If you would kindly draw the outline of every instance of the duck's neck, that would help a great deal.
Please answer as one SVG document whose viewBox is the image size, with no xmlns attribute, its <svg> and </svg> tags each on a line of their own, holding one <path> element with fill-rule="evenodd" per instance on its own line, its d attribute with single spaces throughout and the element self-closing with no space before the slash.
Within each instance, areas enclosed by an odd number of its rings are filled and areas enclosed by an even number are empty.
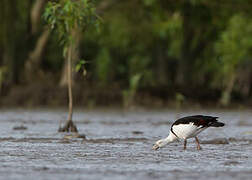
<svg viewBox="0 0 252 180">
<path fill-rule="evenodd" d="M 163 140 L 164 144 L 167 144 L 172 142 L 176 140 L 178 138 L 170 131 L 169 135 L 164 139 Z"/>
</svg>

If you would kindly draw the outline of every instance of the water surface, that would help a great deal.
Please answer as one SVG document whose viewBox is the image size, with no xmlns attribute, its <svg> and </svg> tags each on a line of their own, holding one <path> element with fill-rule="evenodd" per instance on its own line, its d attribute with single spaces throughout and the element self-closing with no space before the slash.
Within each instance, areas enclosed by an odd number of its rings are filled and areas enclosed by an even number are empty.
<svg viewBox="0 0 252 180">
<path fill-rule="evenodd" d="M 86 135 L 87 141 L 80 138 L 64 139 L 65 134 L 61 134 L 57 133 L 58 126 L 61 121 L 67 118 L 67 112 L 60 110 L 0 110 L 0 179 L 38 179 L 117 179 L 212 179 L 252 179 L 252 112 L 247 110 L 239 111 L 218 111 L 214 110 L 202 111 L 185 111 L 178 114 L 174 111 L 164 110 L 159 110 L 152 111 L 142 110 L 126 112 L 114 110 L 106 110 L 88 111 L 84 112 L 78 111 L 74 113 L 74 120 L 78 127 L 79 132 Z M 198 151 L 193 140 L 189 140 L 187 150 L 183 151 L 183 142 L 175 142 L 157 151 L 150 149 L 155 141 L 168 135 L 169 129 L 171 124 L 176 118 L 193 114 L 202 114 L 218 116 L 227 125 L 223 128 L 210 128 L 200 134 L 198 138 L 202 141 L 202 145 L 203 150 Z"/>
</svg>

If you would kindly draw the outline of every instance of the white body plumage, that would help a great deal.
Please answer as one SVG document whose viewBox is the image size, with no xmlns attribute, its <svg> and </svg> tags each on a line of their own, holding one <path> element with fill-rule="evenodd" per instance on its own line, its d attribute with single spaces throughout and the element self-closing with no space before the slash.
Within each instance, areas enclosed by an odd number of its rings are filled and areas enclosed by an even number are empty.
<svg viewBox="0 0 252 180">
<path fill-rule="evenodd" d="M 201 132 L 207 128 L 208 127 L 204 127 L 200 126 L 199 127 L 195 125 L 192 122 L 188 124 L 183 124 L 175 125 L 172 127 L 173 131 L 177 136 L 177 138 L 184 139 L 192 138 L 196 136 Z"/>
<path fill-rule="evenodd" d="M 201 149 L 197 135 L 201 132 L 209 127 L 220 127 L 224 126 L 224 123 L 220 122 L 218 122 L 217 117 L 198 115 L 194 115 L 196 116 L 189 116 L 181 118 L 174 122 L 171 127 L 169 135 L 165 139 L 161 139 L 157 141 L 153 147 L 154 151 L 164 146 L 169 143 L 173 142 L 177 139 L 184 139 L 184 149 L 186 149 L 187 139 L 190 138 L 195 138 L 198 150 Z"/>
</svg>

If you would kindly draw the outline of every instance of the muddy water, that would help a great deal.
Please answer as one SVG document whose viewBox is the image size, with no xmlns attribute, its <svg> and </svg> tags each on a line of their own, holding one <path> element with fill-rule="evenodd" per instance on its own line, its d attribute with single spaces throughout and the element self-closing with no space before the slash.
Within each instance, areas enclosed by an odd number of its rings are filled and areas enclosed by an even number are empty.
<svg viewBox="0 0 252 180">
<path fill-rule="evenodd" d="M 173 111 L 143 111 L 145 110 L 127 112 L 107 110 L 91 111 L 82 112 L 80 111 L 74 113 L 74 120 L 77 124 L 80 132 L 86 135 L 86 141 L 81 138 L 66 139 L 64 134 L 57 134 L 58 123 L 67 117 L 67 113 L 62 110 L 0 110 L 0 179 L 76 179 L 156 179 L 252 179 L 252 111 L 246 111 L 185 111 L 178 114 Z M 178 117 L 197 113 L 220 116 L 220 120 L 226 123 L 225 128 L 212 128 L 200 133 L 199 138 L 202 143 L 203 150 L 197 152 L 195 142 L 189 139 L 187 151 L 182 150 L 183 146 L 183 142 L 175 142 L 160 150 L 154 152 L 151 148 L 155 141 L 167 135 L 172 121 Z"/>
</svg>

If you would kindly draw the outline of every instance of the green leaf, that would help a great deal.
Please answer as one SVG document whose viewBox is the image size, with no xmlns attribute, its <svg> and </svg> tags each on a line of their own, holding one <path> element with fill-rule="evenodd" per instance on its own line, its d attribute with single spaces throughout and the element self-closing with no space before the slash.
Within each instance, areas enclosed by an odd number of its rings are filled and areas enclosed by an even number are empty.
<svg viewBox="0 0 252 180">
<path fill-rule="evenodd" d="M 68 48 L 65 46 L 63 49 L 63 57 L 66 57 L 67 55 Z"/>
<path fill-rule="evenodd" d="M 78 72 L 80 71 L 82 65 L 81 64 L 77 64 L 75 67 L 75 71 Z"/>
</svg>

